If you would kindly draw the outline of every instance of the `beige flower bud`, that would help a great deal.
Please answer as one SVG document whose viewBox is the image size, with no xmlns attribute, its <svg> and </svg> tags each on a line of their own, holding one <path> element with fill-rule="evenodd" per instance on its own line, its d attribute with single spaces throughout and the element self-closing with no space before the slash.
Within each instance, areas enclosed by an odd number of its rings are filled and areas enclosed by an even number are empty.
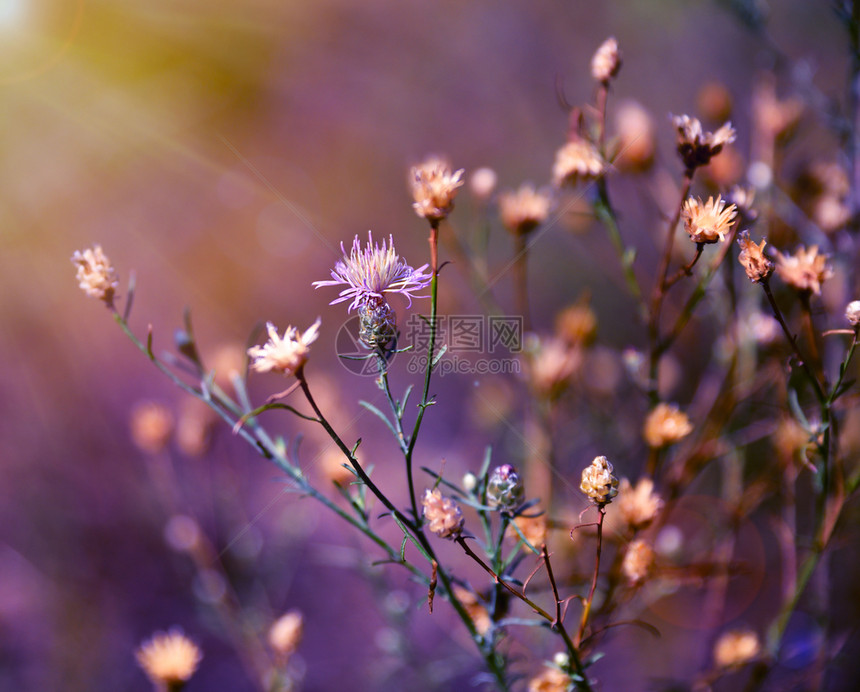
<svg viewBox="0 0 860 692">
<path fill-rule="evenodd" d="M 431 490 L 427 489 L 422 501 L 424 517 L 430 530 L 441 538 L 455 538 L 461 534 L 465 520 L 460 508 L 454 500 L 444 497 L 438 489 Z"/>
<path fill-rule="evenodd" d="M 115 291 L 119 284 L 118 278 L 114 269 L 111 265 L 109 259 L 104 253 L 100 245 L 95 245 L 93 248 L 75 252 L 71 258 L 72 263 L 77 266 L 76 277 L 82 290 L 89 296 L 104 301 L 108 306 L 112 305 Z"/>
<path fill-rule="evenodd" d="M 818 247 L 813 245 L 808 250 L 801 246 L 795 251 L 794 255 L 785 255 L 776 250 L 777 259 L 776 270 L 782 280 L 799 291 L 808 291 L 820 296 L 822 283 L 833 276 L 832 268 L 826 263 L 830 256 L 818 253 Z"/>
<path fill-rule="evenodd" d="M 606 165 L 599 153 L 593 145 L 584 139 L 576 138 L 566 144 L 557 151 L 553 168 L 553 181 L 556 187 L 566 183 L 574 186 L 579 182 L 586 182 L 597 179 L 604 173 Z"/>
<path fill-rule="evenodd" d="M 488 610 L 482 601 L 471 591 L 462 587 L 454 586 L 454 594 L 460 602 L 472 620 L 478 634 L 483 635 L 487 633 L 491 627 L 492 623 Z"/>
<path fill-rule="evenodd" d="M 288 659 L 296 650 L 301 640 L 303 633 L 303 617 L 300 611 L 292 610 L 279 617 L 271 626 L 268 633 L 268 642 L 274 652 L 284 659 Z"/>
<path fill-rule="evenodd" d="M 715 644 L 714 655 L 715 662 L 720 668 L 738 667 L 754 659 L 759 654 L 761 646 L 757 633 L 746 630 L 735 630 L 724 633 Z"/>
<path fill-rule="evenodd" d="M 846 308 L 845 316 L 847 320 L 852 326 L 856 326 L 860 325 L 860 301 L 855 300 L 849 303 Z"/>
<path fill-rule="evenodd" d="M 480 201 L 485 201 L 492 195 L 495 190 L 497 182 L 497 174 L 492 168 L 486 167 L 480 167 L 472 172 L 468 180 L 469 188 L 473 196 Z"/>
<path fill-rule="evenodd" d="M 137 661 L 151 682 L 159 688 L 177 689 L 192 677 L 202 658 L 202 653 L 198 646 L 177 629 L 172 629 L 169 633 L 159 632 L 140 646 L 136 653 Z"/>
<path fill-rule="evenodd" d="M 654 563 L 655 554 L 653 549 L 648 543 L 640 539 L 631 542 L 628 547 L 622 562 L 622 572 L 628 580 L 631 585 L 641 583 L 649 575 Z"/>
<path fill-rule="evenodd" d="M 664 403 L 660 403 L 651 411 L 646 419 L 643 429 L 643 436 L 650 447 L 659 448 L 675 443 L 692 432 L 693 428 L 687 415 L 679 410 L 677 406 Z"/>
<path fill-rule="evenodd" d="M 499 196 L 499 210 L 502 222 L 506 229 L 516 235 L 524 235 L 531 232 L 546 220 L 549 212 L 551 201 L 549 194 L 544 191 L 537 191 L 532 185 L 524 184 L 514 192 L 505 192 Z"/>
<path fill-rule="evenodd" d="M 464 184 L 464 168 L 453 173 L 448 163 L 441 159 L 432 157 L 411 169 L 410 182 L 414 202 L 413 207 L 417 215 L 436 223 L 447 217 L 453 208 L 453 202 L 459 187 Z"/>
<path fill-rule="evenodd" d="M 596 82 L 608 83 L 611 78 L 615 77 L 620 69 L 622 63 L 622 59 L 618 44 L 614 37 L 610 37 L 604 41 L 594 54 L 591 63 L 591 73 Z"/>
<path fill-rule="evenodd" d="M 656 146 L 655 126 L 650 114 L 642 105 L 634 101 L 625 101 L 620 104 L 615 112 L 615 124 L 618 140 L 618 153 L 613 163 L 620 170 L 638 172 L 647 170 L 653 163 Z"/>
<path fill-rule="evenodd" d="M 142 451 L 149 454 L 156 454 L 160 452 L 167 446 L 174 428 L 174 418 L 166 407 L 154 402 L 141 402 L 135 406 L 132 412 L 130 421 L 131 435 L 134 444 Z"/>
<path fill-rule="evenodd" d="M 529 680 L 528 687 L 528 692 L 567 692 L 570 688 L 572 681 L 569 675 L 558 669 L 553 667 L 547 667 L 544 671 Z"/>
<path fill-rule="evenodd" d="M 634 488 L 628 479 L 624 478 L 620 482 L 618 497 L 616 502 L 619 513 L 626 524 L 633 530 L 638 530 L 646 527 L 653 521 L 663 506 L 663 502 L 659 495 L 654 492 L 654 482 L 649 478 L 641 478 Z"/>
<path fill-rule="evenodd" d="M 768 278 L 773 271 L 774 267 L 773 263 L 764 253 L 764 248 L 767 242 L 763 238 L 760 245 L 758 245 L 750 239 L 748 231 L 742 231 L 738 239 L 738 243 L 741 248 L 738 259 L 750 280 L 755 283 L 759 283 Z"/>
<path fill-rule="evenodd" d="M 615 497 L 618 491 L 618 480 L 613 474 L 612 464 L 603 456 L 597 456 L 590 465 L 583 470 L 580 490 L 599 506 L 607 504 Z"/>
<path fill-rule="evenodd" d="M 718 195 L 716 199 L 710 197 L 706 203 L 697 198 L 690 197 L 685 202 L 681 212 L 681 216 L 684 222 L 686 231 L 693 242 L 704 244 L 716 243 L 725 239 L 725 235 L 729 232 L 737 214 L 737 207 L 732 204 L 726 207 L 726 202 Z"/>
</svg>

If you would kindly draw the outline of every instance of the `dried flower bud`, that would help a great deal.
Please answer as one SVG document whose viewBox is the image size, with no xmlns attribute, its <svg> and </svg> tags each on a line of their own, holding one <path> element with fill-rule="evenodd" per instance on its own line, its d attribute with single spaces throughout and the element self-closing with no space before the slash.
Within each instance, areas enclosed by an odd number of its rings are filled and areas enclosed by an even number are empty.
<svg viewBox="0 0 860 692">
<path fill-rule="evenodd" d="M 431 157 L 421 164 L 412 168 L 410 179 L 412 193 L 414 201 L 413 207 L 417 215 L 426 218 L 433 223 L 437 223 L 448 216 L 453 208 L 453 201 L 459 187 L 463 185 L 464 168 L 453 173 L 448 163 L 439 158 Z"/>
<path fill-rule="evenodd" d="M 372 349 L 383 349 L 396 338 L 397 332 L 395 313 L 386 300 L 379 298 L 366 300 L 359 305 L 358 311 L 360 323 L 359 332 L 359 339 L 363 344 Z"/>
<path fill-rule="evenodd" d="M 731 93 L 725 84 L 717 81 L 711 81 L 704 84 L 698 91 L 696 97 L 696 105 L 698 110 L 706 120 L 719 121 L 728 119 L 731 114 L 733 106 L 733 99 Z"/>
<path fill-rule="evenodd" d="M 856 300 L 849 303 L 846 308 L 845 315 L 846 319 L 852 326 L 857 327 L 860 323 L 860 301 Z"/>
<path fill-rule="evenodd" d="M 588 296 L 583 296 L 575 303 L 567 307 L 558 315 L 555 321 L 556 333 L 572 346 L 590 346 L 594 341 L 597 334 L 597 318 L 589 303 Z"/>
<path fill-rule="evenodd" d="M 528 692 L 566 692 L 570 689 L 573 682 L 569 675 L 557 668 L 551 667 L 547 667 L 544 671 L 529 680 L 528 687 Z"/>
<path fill-rule="evenodd" d="M 685 202 L 680 215 L 684 221 L 686 231 L 693 242 L 704 244 L 714 243 L 725 240 L 725 236 L 730 230 L 737 213 L 737 207 L 732 204 L 726 207 L 726 202 L 719 196 L 715 199 L 710 196 L 706 204 L 697 198 L 690 197 Z"/>
<path fill-rule="evenodd" d="M 454 594 L 468 614 L 472 621 L 478 634 L 483 635 L 489 631 L 492 625 L 492 620 L 485 605 L 472 591 L 455 585 L 454 590 Z"/>
<path fill-rule="evenodd" d="M 295 652 L 302 638 L 303 632 L 303 615 L 297 610 L 291 610 L 277 619 L 271 626 L 268 633 L 268 642 L 274 652 L 284 660 L 292 656 Z"/>
<path fill-rule="evenodd" d="M 687 169 L 692 170 L 700 166 L 707 165 L 711 159 L 721 151 L 725 145 L 734 141 L 736 134 L 729 121 L 713 133 L 704 131 L 699 120 L 685 115 L 672 117 L 678 136 L 678 152 Z"/>
<path fill-rule="evenodd" d="M 550 400 L 557 399 L 566 389 L 572 376 L 582 363 L 582 349 L 573 348 L 562 340 L 556 337 L 543 338 L 533 337 L 526 344 L 523 355 L 525 356 L 525 373 L 530 386 L 537 395 Z"/>
<path fill-rule="evenodd" d="M 520 540 L 520 533 L 525 537 L 532 546 L 539 549 L 541 545 L 546 544 L 548 528 L 547 518 L 545 514 L 540 514 L 537 516 L 518 515 L 514 520 L 519 532 L 510 525 L 508 529 L 508 536 L 514 540 Z M 524 546 L 525 551 L 530 549 L 526 546 Z M 536 512 L 536 507 L 531 509 Z"/>
<path fill-rule="evenodd" d="M 167 446 L 174 428 L 174 421 L 173 417 L 166 407 L 154 402 L 141 402 L 135 406 L 132 412 L 130 424 L 132 441 L 142 451 L 149 454 L 156 454 L 160 452 Z"/>
<path fill-rule="evenodd" d="M 524 184 L 516 192 L 505 192 L 499 198 L 499 209 L 502 222 L 506 229 L 516 235 L 527 235 L 547 219 L 551 202 L 549 194 L 543 191 L 536 191 L 532 185 Z"/>
<path fill-rule="evenodd" d="M 791 255 L 785 255 L 776 250 L 777 260 L 776 271 L 782 280 L 799 291 L 808 291 L 820 296 L 822 283 L 833 276 L 832 268 L 827 264 L 828 255 L 818 254 L 818 246 L 811 246 L 808 250 L 801 246 Z"/>
<path fill-rule="evenodd" d="M 493 193 L 496 187 L 497 181 L 497 175 L 495 171 L 488 167 L 482 167 L 473 171 L 469 177 L 468 182 L 471 193 L 477 199 L 481 201 L 486 201 Z"/>
<path fill-rule="evenodd" d="M 427 488 L 422 501 L 424 517 L 430 530 L 442 538 L 456 538 L 462 531 L 465 520 L 460 508 L 454 500 L 444 497 L 438 489 L 431 490 Z"/>
<path fill-rule="evenodd" d="M 524 497 L 524 488 L 519 475 L 512 465 L 506 464 L 495 468 L 490 475 L 487 488 L 487 497 L 490 507 L 501 507 L 505 509 L 510 509 L 522 504 Z"/>
<path fill-rule="evenodd" d="M 137 661 L 151 682 L 159 688 L 178 689 L 193 676 L 202 658 L 202 653 L 197 645 L 189 639 L 178 629 L 173 629 L 168 633 L 159 632 L 140 646 L 136 653 Z"/>
<path fill-rule="evenodd" d="M 580 490 L 599 506 L 607 505 L 617 494 L 619 481 L 613 474 L 612 464 L 603 456 L 597 456 L 590 465 L 583 470 Z"/>
<path fill-rule="evenodd" d="M 718 667 L 724 668 L 740 666 L 754 659 L 760 652 L 760 642 L 756 633 L 748 630 L 735 630 L 724 633 L 715 644 L 714 659 Z"/>
<path fill-rule="evenodd" d="M 643 429 L 643 436 L 650 447 L 655 448 L 661 448 L 677 442 L 692 432 L 693 428 L 687 415 L 679 410 L 678 406 L 665 403 L 660 403 L 651 411 L 646 419 Z"/>
<path fill-rule="evenodd" d="M 620 482 L 618 497 L 616 503 L 621 517 L 630 528 L 635 531 L 647 527 L 655 518 L 663 506 L 663 502 L 659 495 L 654 492 L 654 482 L 649 478 L 643 478 L 633 487 L 628 479 L 624 478 Z"/>
<path fill-rule="evenodd" d="M 596 82 L 608 83 L 611 78 L 615 77 L 620 69 L 622 62 L 622 58 L 617 41 L 613 36 L 604 41 L 594 54 L 591 63 L 591 73 Z"/>
<path fill-rule="evenodd" d="M 309 353 L 309 346 L 317 339 L 321 321 L 319 317 L 314 324 L 299 336 L 296 328 L 291 326 L 286 329 L 283 338 L 278 335 L 277 328 L 271 323 L 267 323 L 268 341 L 265 345 L 251 347 L 247 352 L 252 359 L 251 367 L 257 372 L 262 373 L 271 371 L 281 373 L 288 376 L 294 374 L 306 363 Z"/>
<path fill-rule="evenodd" d="M 759 283 L 768 278 L 773 271 L 774 267 L 773 263 L 764 253 L 764 248 L 767 242 L 763 238 L 760 245 L 758 245 L 750 239 L 748 231 L 742 231 L 738 239 L 738 242 L 741 248 L 738 259 L 750 280 L 755 283 Z"/>
<path fill-rule="evenodd" d="M 71 258 L 72 263 L 77 266 L 76 277 L 82 290 L 89 296 L 104 301 L 108 306 L 112 306 L 115 291 L 119 284 L 118 278 L 114 269 L 111 265 L 109 259 L 104 253 L 100 245 L 94 245 L 94 247 L 83 251 L 75 251 Z"/>
<path fill-rule="evenodd" d="M 617 108 L 615 112 L 615 124 L 618 140 L 618 153 L 613 163 L 619 170 L 638 172 L 649 170 L 653 162 L 656 146 L 655 126 L 650 114 L 642 105 L 634 101 L 624 101 Z"/>
<path fill-rule="evenodd" d="M 751 222 L 757 218 L 758 213 L 753 206 L 755 198 L 755 188 L 750 185 L 746 186 L 734 185 L 730 190 L 727 196 L 728 201 L 736 206 L 743 215 L 745 219 Z"/>
<path fill-rule="evenodd" d="M 631 542 L 626 551 L 622 564 L 622 572 L 628 580 L 631 585 L 641 583 L 648 575 L 653 567 L 655 555 L 653 548 L 644 540 L 638 539 Z"/>
<path fill-rule="evenodd" d="M 574 186 L 579 182 L 586 182 L 597 179 L 605 172 L 605 163 L 596 148 L 589 142 L 579 137 L 570 141 L 557 151 L 553 168 L 553 181 L 556 187 L 566 183 Z"/>
</svg>

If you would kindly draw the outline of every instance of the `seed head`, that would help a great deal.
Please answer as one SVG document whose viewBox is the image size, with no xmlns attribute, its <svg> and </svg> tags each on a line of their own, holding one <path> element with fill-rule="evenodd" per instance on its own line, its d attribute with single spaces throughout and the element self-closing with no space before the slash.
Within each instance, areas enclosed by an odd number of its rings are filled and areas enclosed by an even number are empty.
<svg viewBox="0 0 860 692">
<path fill-rule="evenodd" d="M 725 145 L 735 140 L 736 134 L 729 121 L 713 133 L 704 131 L 699 120 L 685 115 L 672 117 L 678 136 L 678 152 L 687 169 L 692 170 L 700 166 L 707 165 L 711 159 L 721 151 Z"/>
<path fill-rule="evenodd" d="M 160 452 L 167 446 L 174 428 L 174 418 L 164 405 L 153 402 L 141 402 L 133 409 L 130 423 L 132 440 L 139 449 L 148 454 L 156 454 Z"/>
<path fill-rule="evenodd" d="M 738 667 L 752 660 L 759 654 L 761 646 L 757 634 L 749 630 L 735 630 L 724 633 L 716 642 L 714 650 L 714 660 L 718 667 L 725 668 Z"/>
<path fill-rule="evenodd" d="M 622 571 L 631 585 L 643 582 L 650 572 L 654 563 L 655 554 L 653 548 L 644 540 L 638 539 L 631 542 L 628 547 L 622 562 Z"/>
<path fill-rule="evenodd" d="M 606 84 L 617 75 L 622 63 L 622 57 L 616 40 L 613 36 L 603 42 L 592 57 L 591 66 L 591 72 L 595 81 Z"/>
<path fill-rule="evenodd" d="M 653 163 L 656 146 L 655 139 L 655 127 L 652 117 L 642 105 L 634 101 L 625 101 L 620 104 L 616 110 L 615 117 L 615 124 L 618 140 L 618 153 L 613 162 L 615 166 L 621 170 L 639 172 L 647 170 Z"/>
<path fill-rule="evenodd" d="M 620 482 L 617 504 L 619 513 L 626 524 L 634 531 L 647 527 L 655 518 L 663 506 L 663 502 L 659 495 L 654 492 L 654 482 L 649 478 L 641 478 L 634 488 L 628 479 L 624 478 Z"/>
<path fill-rule="evenodd" d="M 279 337 L 277 329 L 272 323 L 267 323 L 267 328 L 269 339 L 265 345 L 251 347 L 247 352 L 252 361 L 251 366 L 256 372 L 263 373 L 271 371 L 281 373 L 288 376 L 293 375 L 306 363 L 309 353 L 309 346 L 317 339 L 321 322 L 320 318 L 300 336 L 295 327 L 289 326 L 286 330 L 283 337 Z"/>
<path fill-rule="evenodd" d="M 136 653 L 137 661 L 147 676 L 158 689 L 177 690 L 192 677 L 202 658 L 202 653 L 198 646 L 184 635 L 179 629 L 172 629 L 169 633 L 159 632 L 140 646 Z"/>
<path fill-rule="evenodd" d="M 473 196 L 480 201 L 484 202 L 488 200 L 495 190 L 498 178 L 496 173 L 492 168 L 486 167 L 480 167 L 472 172 L 468 180 L 469 188 Z"/>
<path fill-rule="evenodd" d="M 273 651 L 283 659 L 288 659 L 296 650 L 302 638 L 303 630 L 303 615 L 297 610 L 291 610 L 277 619 L 271 626 L 268 633 L 268 641 Z"/>
<path fill-rule="evenodd" d="M 585 494 L 598 506 L 603 506 L 611 502 L 618 492 L 618 480 L 613 474 L 612 464 L 603 456 L 597 456 L 590 465 L 583 470 L 580 490 Z"/>
<path fill-rule="evenodd" d="M 860 323 L 860 301 L 855 300 L 849 303 L 846 308 L 845 316 L 847 320 L 852 326 L 857 327 Z"/>
<path fill-rule="evenodd" d="M 692 432 L 693 427 L 687 415 L 679 410 L 678 406 L 665 403 L 660 403 L 651 411 L 646 419 L 643 429 L 643 435 L 650 448 L 661 448 L 677 442 Z"/>
<path fill-rule="evenodd" d="M 516 235 L 527 235 L 545 221 L 548 215 L 551 203 L 550 195 L 544 191 L 536 191 L 531 184 L 524 184 L 515 192 L 505 192 L 499 196 L 499 210 L 503 225 L 511 232 Z"/>
<path fill-rule="evenodd" d="M 417 215 L 437 223 L 447 217 L 453 208 L 453 202 L 458 190 L 464 183 L 464 169 L 453 172 L 447 162 L 439 158 L 432 157 L 411 169 L 410 182 L 414 201 L 413 207 Z"/>
<path fill-rule="evenodd" d="M 737 214 L 737 207 L 732 204 L 726 207 L 726 202 L 719 196 L 715 199 L 710 196 L 706 204 L 697 198 L 690 197 L 685 202 L 681 214 L 687 232 L 693 242 L 707 244 L 724 241 L 726 233 L 728 233 Z"/>
<path fill-rule="evenodd" d="M 465 520 L 461 509 L 454 500 L 444 497 L 438 489 L 426 489 L 422 502 L 424 516 L 430 530 L 441 538 L 456 538 L 462 532 Z"/>
<path fill-rule="evenodd" d="M 492 620 L 484 602 L 472 591 L 459 586 L 454 586 L 454 594 L 471 618 L 476 630 L 479 635 L 484 635 L 489 631 L 492 625 Z"/>
<path fill-rule="evenodd" d="M 774 268 L 774 264 L 764 253 L 764 248 L 767 242 L 763 238 L 760 245 L 758 245 L 750 239 L 748 231 L 742 231 L 738 239 L 738 242 L 741 248 L 738 259 L 750 280 L 755 283 L 760 283 L 769 277 Z"/>
<path fill-rule="evenodd" d="M 104 253 L 100 245 L 94 245 L 93 248 L 82 251 L 75 251 L 71 258 L 72 263 L 77 266 L 76 278 L 79 282 L 79 287 L 89 296 L 103 301 L 110 307 L 113 303 L 115 291 L 119 284 L 118 277 L 108 258 Z"/>
<path fill-rule="evenodd" d="M 813 245 L 807 250 L 801 244 L 793 255 L 785 255 L 776 250 L 777 259 L 776 270 L 782 280 L 799 291 L 805 291 L 820 295 L 822 283 L 833 276 L 832 268 L 827 264 L 828 255 L 819 254 L 817 246 Z"/>
<path fill-rule="evenodd" d="M 557 186 L 564 184 L 575 185 L 579 182 L 586 182 L 597 179 L 604 173 L 606 165 L 596 148 L 590 142 L 578 137 L 570 141 L 557 151 L 553 168 L 553 182 Z"/>
<path fill-rule="evenodd" d="M 528 685 L 528 692 L 566 692 L 570 689 L 573 682 L 568 674 L 557 668 L 553 667 L 548 667 L 538 675 L 530 679 Z"/>
</svg>

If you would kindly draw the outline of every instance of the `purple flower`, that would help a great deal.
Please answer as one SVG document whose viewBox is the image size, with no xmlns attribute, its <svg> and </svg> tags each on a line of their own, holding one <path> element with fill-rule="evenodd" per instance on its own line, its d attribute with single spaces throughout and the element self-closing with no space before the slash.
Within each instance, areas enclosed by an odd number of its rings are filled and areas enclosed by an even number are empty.
<svg viewBox="0 0 860 692">
<path fill-rule="evenodd" d="M 427 263 L 415 270 L 397 255 L 393 243 L 393 237 L 389 236 L 388 246 L 384 239 L 381 247 L 373 242 L 371 230 L 369 231 L 367 245 L 363 250 L 357 234 L 354 240 L 351 252 L 347 255 L 342 242 L 343 259 L 337 262 L 331 273 L 332 280 L 312 282 L 314 287 L 347 285 L 330 304 L 335 304 L 348 300 L 352 301 L 349 307 L 350 312 L 370 299 L 383 300 L 385 293 L 400 293 L 408 299 L 411 307 L 412 297 L 425 297 L 412 294 L 428 286 L 432 278 L 432 273 L 427 270 Z"/>
</svg>

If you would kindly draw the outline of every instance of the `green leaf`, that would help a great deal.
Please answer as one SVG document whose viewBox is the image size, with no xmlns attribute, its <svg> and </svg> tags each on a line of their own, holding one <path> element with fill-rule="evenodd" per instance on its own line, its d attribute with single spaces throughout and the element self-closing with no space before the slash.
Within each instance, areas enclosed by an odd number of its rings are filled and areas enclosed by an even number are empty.
<svg viewBox="0 0 860 692">
<path fill-rule="evenodd" d="M 384 422 L 387 427 L 395 437 L 396 439 L 400 439 L 396 428 L 389 418 L 379 409 L 372 404 L 364 400 L 360 400 L 358 404 L 375 415 Z"/>
</svg>

